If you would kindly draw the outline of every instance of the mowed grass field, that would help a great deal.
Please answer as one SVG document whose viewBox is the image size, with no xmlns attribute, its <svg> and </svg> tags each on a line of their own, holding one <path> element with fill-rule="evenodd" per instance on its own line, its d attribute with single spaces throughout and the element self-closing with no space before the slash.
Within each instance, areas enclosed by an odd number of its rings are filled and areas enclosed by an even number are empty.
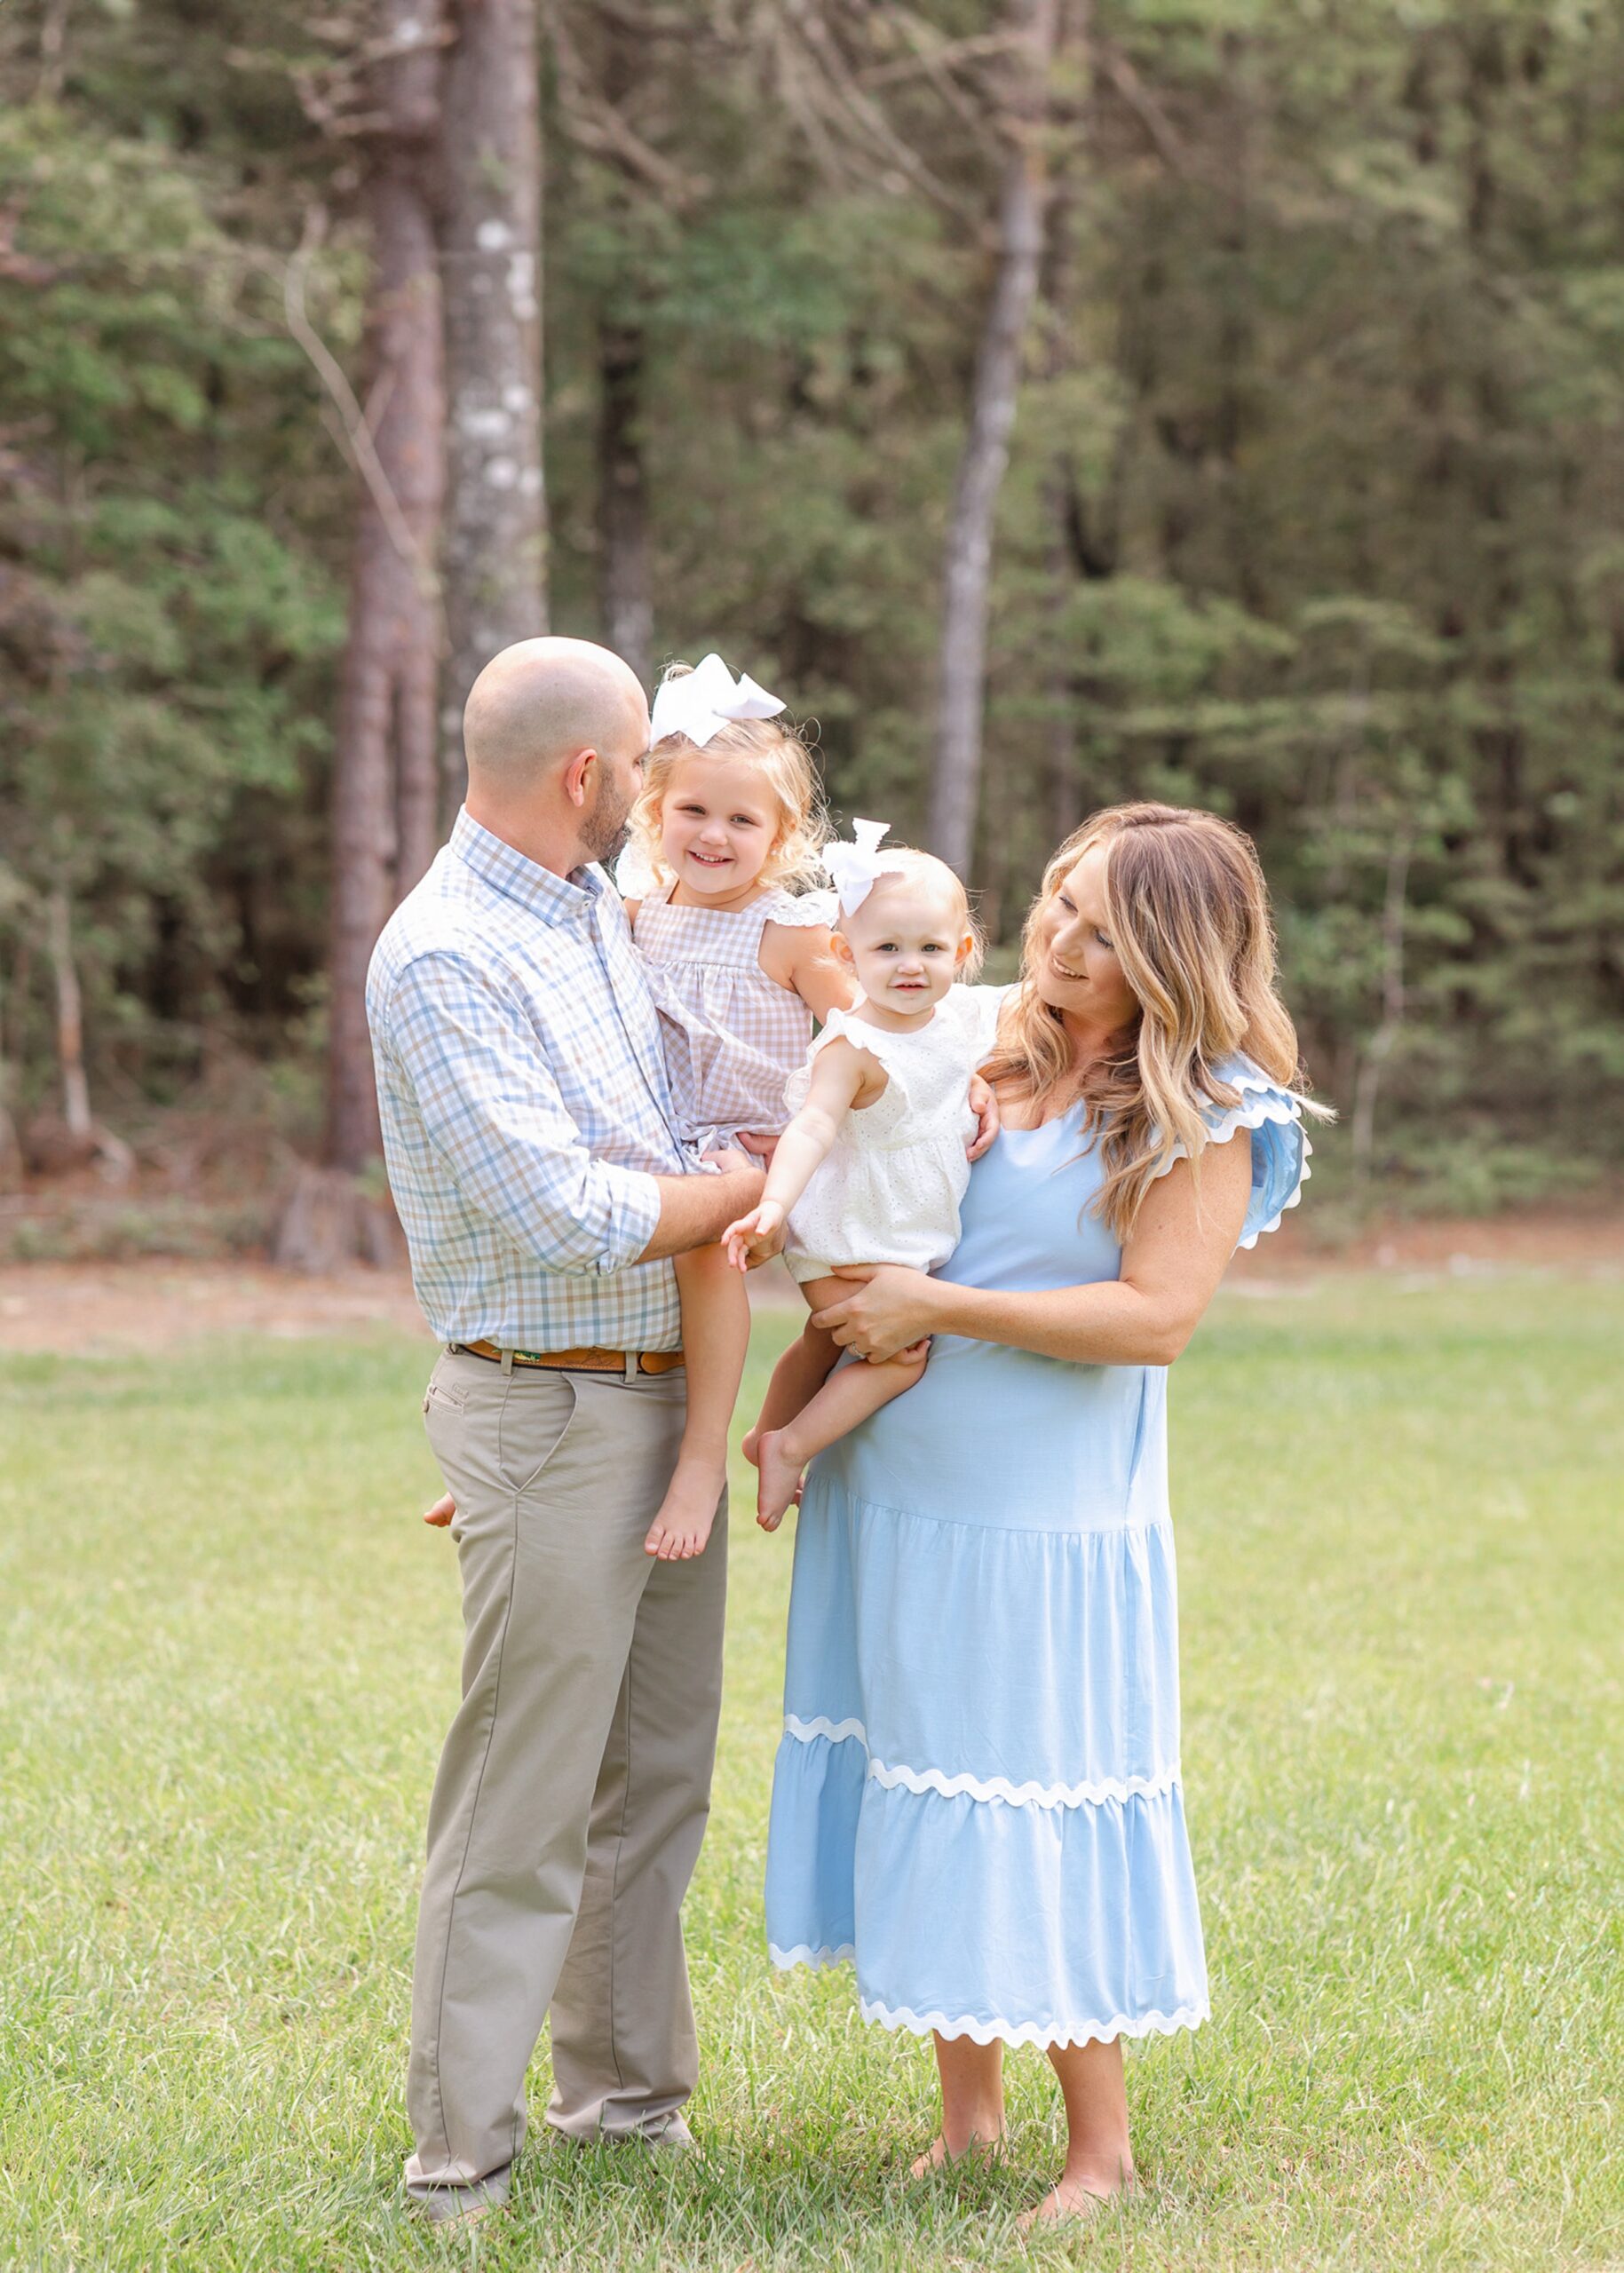
<svg viewBox="0 0 1624 2273">
<path fill-rule="evenodd" d="M 910 2268 L 1080 2262 L 1141 2268 L 1596 2268 L 1624 2263 L 1624 1287 L 1530 1278 L 1405 1290 L 1351 1279 L 1268 1300 L 1226 1295 L 1174 1375 L 1175 1483 L 1183 1580 L 1186 1789 L 1215 1986 L 1211 2025 L 1129 2054 L 1143 2198 L 1090 2229 L 1021 2242 L 1012 2222 L 1058 2169 L 1058 2102 L 1040 2055 L 1010 2060 L 1015 2136 L 1005 2165 L 915 2187 L 906 2166 L 933 2126 L 929 2047 L 860 2024 L 847 1974 L 777 1976 L 762 1945 L 760 1893 L 790 1545 L 735 1523 L 727 1700 L 713 1825 L 686 1917 L 706 2064 L 693 2118 L 703 2151 L 677 2161 L 548 2143 L 544 2049 L 533 2073 L 534 2130 L 510 2218 L 448 2241 L 414 2225 L 398 2192 L 410 1954 L 424 1804 L 456 1677 L 455 1552 L 416 1520 L 435 1484 L 418 1414 L 431 1351 L 407 1339 L 222 1343 L 146 1359 L 0 1359 L 0 2257 L 12 2269 L 530 2269 Z M 761 1327 L 749 1403 L 785 1319 Z"/>
</svg>

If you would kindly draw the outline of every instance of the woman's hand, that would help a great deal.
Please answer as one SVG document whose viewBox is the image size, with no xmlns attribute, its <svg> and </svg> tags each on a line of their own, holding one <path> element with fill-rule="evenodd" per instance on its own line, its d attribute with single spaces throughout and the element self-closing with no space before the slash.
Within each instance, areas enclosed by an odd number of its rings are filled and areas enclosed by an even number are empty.
<svg viewBox="0 0 1624 2273">
<path fill-rule="evenodd" d="M 1001 1129 L 1001 1115 L 998 1097 L 993 1088 L 978 1073 L 971 1076 L 968 1092 L 969 1107 L 976 1114 L 978 1125 L 976 1135 L 967 1148 L 967 1158 L 972 1164 L 981 1158 L 995 1142 Z"/>
<path fill-rule="evenodd" d="M 782 1252 L 786 1238 L 786 1211 L 779 1203 L 764 1200 L 756 1208 L 727 1227 L 721 1240 L 730 1263 L 742 1272 Z"/>
<path fill-rule="evenodd" d="M 829 1331 L 836 1343 L 873 1362 L 883 1362 L 919 1343 L 939 1330 L 943 1302 L 943 1287 L 925 1273 L 905 1266 L 882 1264 L 837 1268 L 831 1275 L 852 1283 L 852 1292 L 844 1299 L 812 1315 L 812 1326 Z"/>
</svg>

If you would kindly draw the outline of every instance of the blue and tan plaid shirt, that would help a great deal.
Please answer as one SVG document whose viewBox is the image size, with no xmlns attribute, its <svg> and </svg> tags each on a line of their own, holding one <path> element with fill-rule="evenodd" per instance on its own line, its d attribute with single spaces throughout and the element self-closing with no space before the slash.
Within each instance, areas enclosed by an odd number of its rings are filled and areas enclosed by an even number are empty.
<svg viewBox="0 0 1624 2273">
<path fill-rule="evenodd" d="M 536 1351 L 595 1345 L 630 1350 L 675 1349 L 681 1342 L 678 1302 L 671 1262 L 637 1264 L 660 1216 L 654 1175 L 689 1173 L 698 1165 L 677 1135 L 653 1001 L 619 897 L 597 866 L 558 877 L 471 820 L 464 810 L 430 870 L 389 920 L 372 957 L 367 993 L 387 1172 L 408 1244 L 416 1293 L 432 1331 L 446 1342 L 479 1340 Z"/>
</svg>

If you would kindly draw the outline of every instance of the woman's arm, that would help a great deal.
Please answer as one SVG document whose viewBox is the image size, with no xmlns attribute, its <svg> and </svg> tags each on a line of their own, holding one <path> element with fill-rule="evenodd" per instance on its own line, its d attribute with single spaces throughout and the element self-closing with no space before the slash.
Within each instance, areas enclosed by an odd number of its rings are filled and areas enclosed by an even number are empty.
<svg viewBox="0 0 1624 2273">
<path fill-rule="evenodd" d="M 1183 1160 L 1151 1187 L 1123 1253 L 1119 1279 L 1050 1290 L 1004 1291 L 968 1287 L 887 1264 L 860 1274 L 866 1281 L 846 1300 L 816 1314 L 812 1322 L 866 1358 L 883 1359 L 929 1334 L 953 1334 L 1084 1363 L 1108 1365 L 1168 1365 L 1183 1351 L 1222 1279 L 1245 1219 L 1250 1191 L 1250 1135 L 1244 1130 L 1201 1155 L 1199 1196 L 1190 1163 Z"/>
</svg>

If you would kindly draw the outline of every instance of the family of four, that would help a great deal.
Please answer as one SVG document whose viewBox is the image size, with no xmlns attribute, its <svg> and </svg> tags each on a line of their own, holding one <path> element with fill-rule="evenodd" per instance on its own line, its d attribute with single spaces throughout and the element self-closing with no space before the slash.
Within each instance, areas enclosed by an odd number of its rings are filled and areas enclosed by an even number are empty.
<svg viewBox="0 0 1624 2273">
<path fill-rule="evenodd" d="M 776 700 L 712 657 L 668 673 L 654 704 L 622 661 L 590 643 L 548 638 L 507 649 L 479 677 L 465 713 L 468 796 L 448 845 L 381 937 L 368 987 L 386 1159 L 423 1310 L 443 1348 L 424 1399 L 463 1587 L 462 1695 L 433 1786 L 414 1976 L 407 2189 L 437 2222 L 478 2218 L 504 2200 L 525 2134 L 526 2070 L 550 2014 L 556 2131 L 680 2149 L 699 2063 L 679 1918 L 707 1817 L 721 1685 L 727 1435 L 749 1338 L 742 1269 L 782 1251 L 810 1308 L 746 1442 L 767 1530 L 798 1500 L 785 1692 L 767 1849 L 766 1937 L 780 1967 L 853 1960 L 864 2017 L 935 2039 L 942 2122 L 916 2173 L 1002 2138 L 1003 2047 L 1042 2045 L 1059 2079 L 1070 2131 L 1065 2170 L 1033 2216 L 1077 2216 L 1133 2182 L 1121 2039 L 1194 2025 L 1207 2014 L 1206 1968 L 1181 1796 L 1175 1571 L 1166 1472 L 1165 1381 L 1235 1251 L 1279 1222 L 1308 1171 L 1295 1037 L 1278 995 L 1264 882 L 1248 839 L 1210 814 L 1144 804 L 1097 813 L 1055 852 L 1027 923 L 1018 983 L 978 986 L 978 939 L 961 880 L 869 822 L 828 843 L 809 754 Z"/>
</svg>

